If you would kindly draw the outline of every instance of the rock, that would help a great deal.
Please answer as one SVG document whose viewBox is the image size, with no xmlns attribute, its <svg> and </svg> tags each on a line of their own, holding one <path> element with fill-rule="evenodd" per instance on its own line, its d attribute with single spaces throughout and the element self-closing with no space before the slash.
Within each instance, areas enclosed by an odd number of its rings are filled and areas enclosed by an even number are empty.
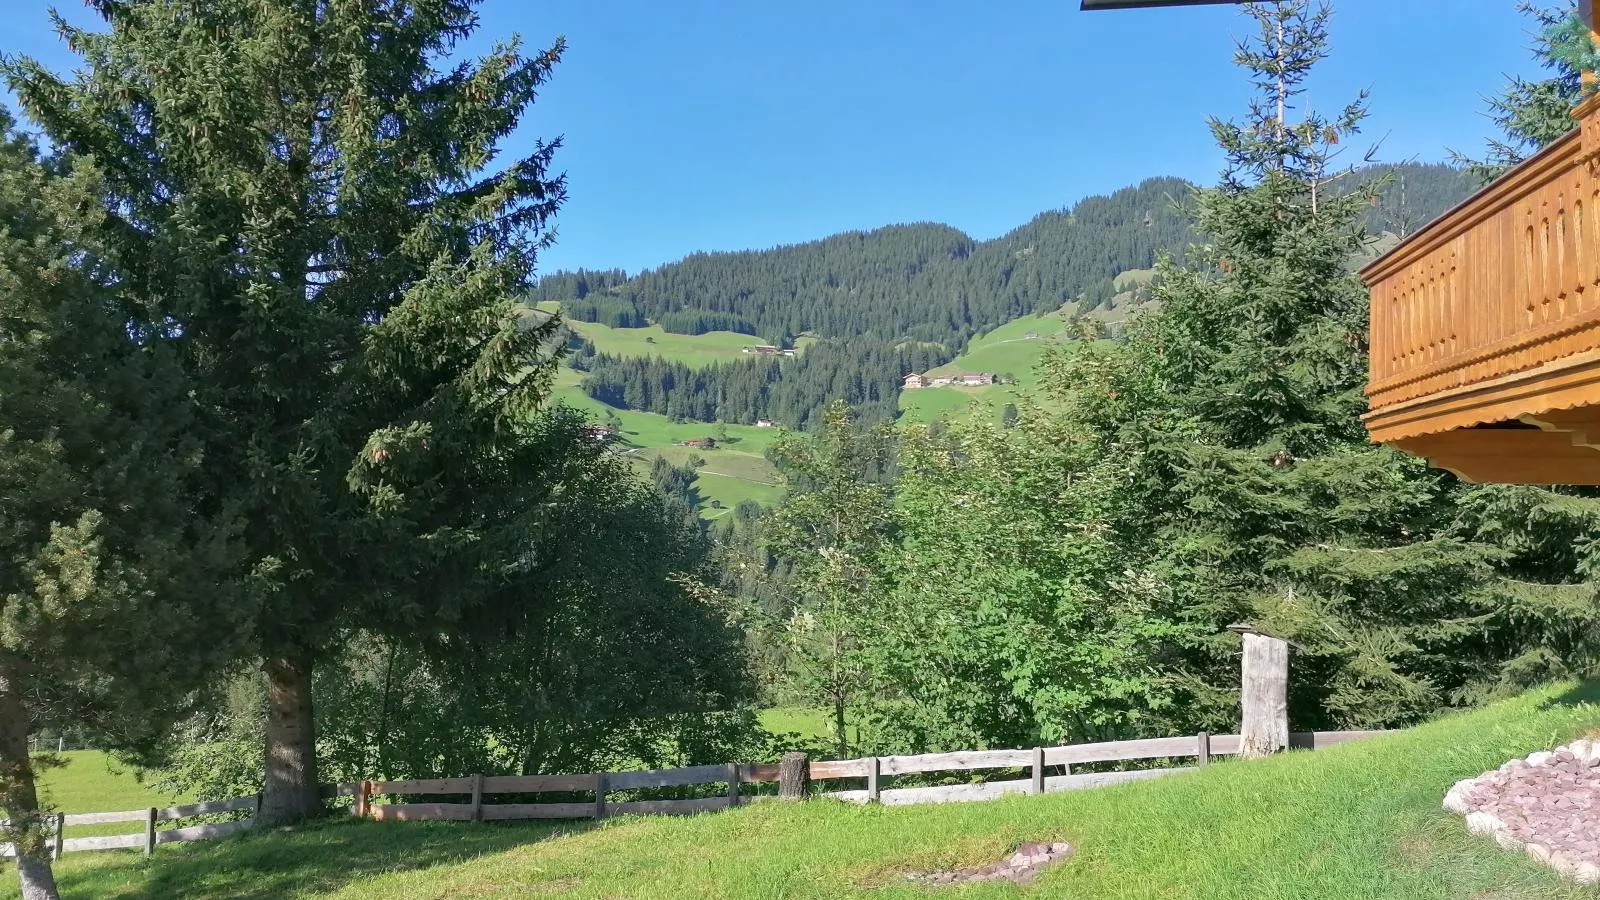
<svg viewBox="0 0 1600 900">
<path fill-rule="evenodd" d="M 1573 879 L 1580 884 L 1600 884 L 1600 866 L 1593 862 L 1584 861 L 1578 864 L 1573 872 Z"/>
<path fill-rule="evenodd" d="M 1495 831 L 1499 826 L 1499 820 L 1490 814 L 1482 812 L 1474 812 L 1466 815 L 1466 822 L 1469 830 L 1475 833 L 1483 833 Z"/>
<path fill-rule="evenodd" d="M 1525 759 L 1528 766 L 1544 766 L 1554 757 L 1553 753 L 1546 751 L 1539 751 L 1528 755 Z"/>
</svg>

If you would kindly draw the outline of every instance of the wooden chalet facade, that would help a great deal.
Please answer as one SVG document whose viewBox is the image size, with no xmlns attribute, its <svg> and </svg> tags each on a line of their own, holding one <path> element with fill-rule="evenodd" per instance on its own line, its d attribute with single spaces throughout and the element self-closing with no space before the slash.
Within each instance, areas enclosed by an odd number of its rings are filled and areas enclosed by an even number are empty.
<svg viewBox="0 0 1600 900">
<path fill-rule="evenodd" d="M 1579 127 L 1510 171 L 1361 271 L 1371 290 L 1370 348 L 1367 426 L 1372 439 L 1427 458 L 1430 463 L 1472 481 L 1537 484 L 1600 484 L 1600 97 L 1589 98 L 1575 111 Z"/>
</svg>

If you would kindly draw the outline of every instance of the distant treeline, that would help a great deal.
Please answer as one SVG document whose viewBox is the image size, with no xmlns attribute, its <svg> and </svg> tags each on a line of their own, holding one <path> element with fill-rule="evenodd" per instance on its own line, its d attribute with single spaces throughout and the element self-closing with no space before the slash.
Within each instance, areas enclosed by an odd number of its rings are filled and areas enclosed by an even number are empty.
<svg viewBox="0 0 1600 900">
<path fill-rule="evenodd" d="M 562 302 L 561 309 L 564 317 L 571 321 L 602 324 L 612 328 L 643 328 L 649 324 L 646 318 L 629 300 L 606 298 L 568 300 Z"/>
<path fill-rule="evenodd" d="M 1023 315 L 1054 310 L 1073 300 L 1082 312 L 1108 305 L 1116 297 L 1115 278 L 1124 271 L 1151 267 L 1163 251 L 1179 257 L 1196 237 L 1183 210 L 1193 187 L 1178 178 L 1155 178 L 1106 196 L 1089 197 L 1068 209 L 1049 212 L 994 240 L 976 241 L 957 229 L 932 223 L 899 225 L 766 250 L 699 254 L 630 277 L 622 270 L 563 272 L 542 279 L 532 291 L 533 299 L 627 304 L 615 307 L 618 318 L 654 320 L 670 331 L 693 334 L 716 328 L 775 337 L 811 332 L 826 338 L 869 337 L 882 341 L 907 339 L 943 344 L 959 353 L 970 337 Z M 1409 233 L 1466 196 L 1474 186 L 1467 174 L 1449 166 L 1409 164 L 1366 168 L 1334 182 L 1328 190 L 1337 194 L 1380 177 L 1391 181 L 1366 219 L 1369 230 Z"/>
<path fill-rule="evenodd" d="M 592 346 L 582 347 L 569 359 L 588 373 L 581 386 L 589 396 L 611 406 L 660 414 L 678 420 L 751 424 L 764 417 L 796 429 L 809 430 L 828 401 L 842 398 L 868 419 L 889 419 L 895 415 L 902 378 L 909 371 L 925 371 L 949 361 L 949 351 L 937 346 L 873 341 L 815 342 L 796 358 L 757 357 L 698 368 L 657 357 L 626 357 L 593 352 Z"/>
</svg>

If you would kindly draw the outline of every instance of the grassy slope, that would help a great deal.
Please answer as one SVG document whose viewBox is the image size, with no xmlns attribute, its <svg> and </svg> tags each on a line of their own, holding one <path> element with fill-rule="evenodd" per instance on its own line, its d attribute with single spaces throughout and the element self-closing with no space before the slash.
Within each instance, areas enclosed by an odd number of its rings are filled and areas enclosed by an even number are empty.
<svg viewBox="0 0 1600 900">
<path fill-rule="evenodd" d="M 1540 690 L 1484 710 L 1453 716 L 1403 734 L 1260 762 L 1222 762 L 1195 773 L 1114 788 L 943 806 L 863 809 L 830 802 L 770 804 L 684 819 L 621 819 L 600 826 L 496 823 L 336 823 L 302 830 L 162 848 L 149 864 L 129 853 L 68 856 L 59 869 L 67 896 L 114 898 L 231 897 L 369 898 L 561 896 L 575 898 L 736 898 L 928 897 L 899 878 L 900 873 L 991 861 L 1022 841 L 1059 838 L 1076 843 L 1078 854 L 1029 889 L 983 884 L 951 892 L 965 898 L 1324 898 L 1494 898 L 1498 900 L 1595 897 L 1594 890 L 1568 886 L 1530 860 L 1467 833 L 1460 819 L 1438 808 L 1447 786 L 1516 756 L 1600 727 L 1597 691 L 1566 685 Z"/>
<path fill-rule="evenodd" d="M 899 401 L 903 422 L 925 423 L 974 410 L 981 414 L 997 419 L 1006 404 L 1013 401 L 1018 391 L 1030 389 L 1036 382 L 1035 367 L 1048 347 L 1063 342 L 1066 323 L 1059 315 L 1047 314 L 1016 319 L 972 340 L 965 352 L 950 363 L 932 370 L 932 374 L 953 374 L 961 372 L 989 372 L 1014 376 L 1016 383 L 977 388 L 947 387 L 916 389 L 902 392 Z M 1037 336 L 1032 339 L 1027 337 L 1031 332 Z"/>
<path fill-rule="evenodd" d="M 753 499 L 770 507 L 782 499 L 776 470 L 763 455 L 781 430 L 734 424 L 674 423 L 661 415 L 612 408 L 586 395 L 579 386 L 583 374 L 563 367 L 557 375 L 554 398 L 588 414 L 593 420 L 602 421 L 609 410 L 621 423 L 621 438 L 644 465 L 659 454 L 681 464 L 693 453 L 707 461 L 695 483 L 704 503 L 701 512 L 708 519 L 720 518 L 744 499 Z M 694 450 L 677 446 L 679 441 L 716 436 L 720 427 L 731 441 L 714 451 Z M 708 502 L 714 499 L 724 504 L 722 509 L 712 508 Z"/>
</svg>

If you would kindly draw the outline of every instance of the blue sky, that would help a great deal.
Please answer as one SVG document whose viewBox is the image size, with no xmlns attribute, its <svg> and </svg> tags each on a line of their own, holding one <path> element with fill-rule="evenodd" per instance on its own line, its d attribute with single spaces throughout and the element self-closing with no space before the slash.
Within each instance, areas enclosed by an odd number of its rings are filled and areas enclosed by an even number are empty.
<svg viewBox="0 0 1600 900">
<path fill-rule="evenodd" d="M 844 230 L 911 221 L 944 221 L 982 239 L 997 236 L 1042 212 L 1161 173 L 1209 181 L 1220 166 L 1204 123 L 1207 115 L 1241 113 L 1248 88 L 1231 62 L 1233 40 L 1249 30 L 1241 13 L 1229 6 L 1080 13 L 1075 0 L 1013 0 L 985 5 L 966 0 L 743 0 L 485 0 L 480 45 L 517 31 L 533 45 L 566 35 L 569 51 L 517 140 L 563 135 L 566 143 L 557 163 L 570 176 L 570 202 L 558 217 L 559 243 L 545 255 L 540 269 L 654 266 L 696 250 L 743 249 L 805 240 Z M 1510 0 L 1336 0 L 1332 58 L 1325 63 L 1309 102 L 1333 107 L 1367 86 L 1374 92 L 1366 132 L 1386 160 L 1442 160 L 1450 147 L 1477 152 L 1491 129 L 1482 102 L 1513 72 L 1530 72 L 1527 26 Z M 45 3 L 12 0 L 0 25 L 0 50 L 31 53 L 62 69 L 73 62 L 48 28 Z M 67 0 L 62 9 L 76 19 L 83 8 Z"/>
</svg>

